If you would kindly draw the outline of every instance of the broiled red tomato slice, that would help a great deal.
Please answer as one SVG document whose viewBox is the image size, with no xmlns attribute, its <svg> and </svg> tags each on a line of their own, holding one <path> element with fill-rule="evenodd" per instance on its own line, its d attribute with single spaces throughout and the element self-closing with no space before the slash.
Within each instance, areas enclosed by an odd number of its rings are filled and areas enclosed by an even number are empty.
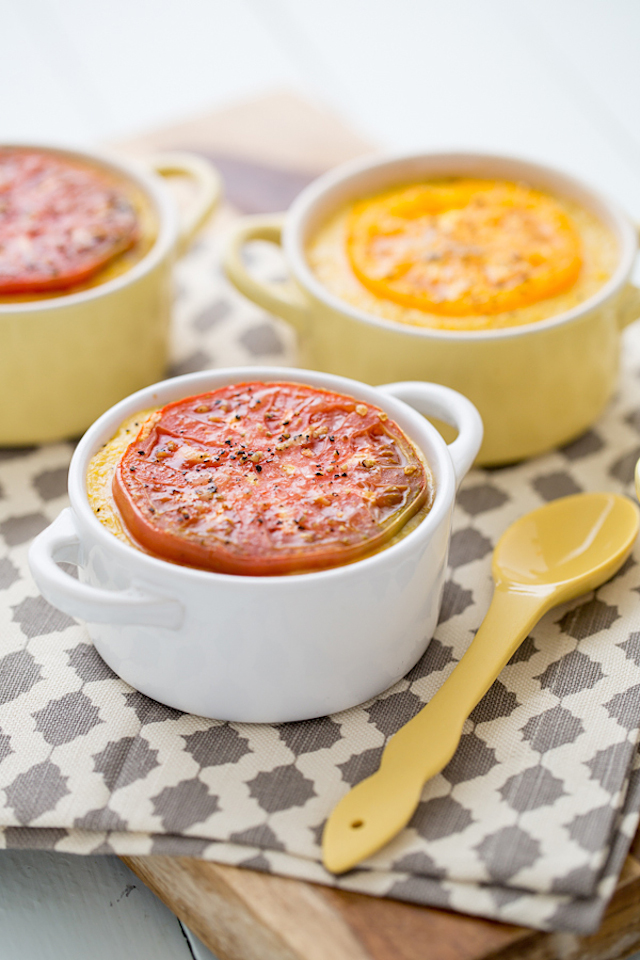
<svg viewBox="0 0 640 960">
<path fill-rule="evenodd" d="M 35 293 L 64 289 L 85 281 L 118 254 L 130 248 L 138 237 L 138 219 L 134 208 L 116 182 L 97 169 L 77 164 L 50 153 L 24 149 L 0 149 L 0 295 Z"/>
<path fill-rule="evenodd" d="M 175 402 L 152 415 L 123 456 L 114 474 L 113 495 L 129 533 L 141 546 L 166 560 L 225 573 L 263 575 L 311 571 L 354 561 L 383 546 L 432 495 L 432 481 L 425 464 L 401 429 L 380 409 L 347 396 L 301 384 L 253 382 L 229 386 Z"/>
</svg>

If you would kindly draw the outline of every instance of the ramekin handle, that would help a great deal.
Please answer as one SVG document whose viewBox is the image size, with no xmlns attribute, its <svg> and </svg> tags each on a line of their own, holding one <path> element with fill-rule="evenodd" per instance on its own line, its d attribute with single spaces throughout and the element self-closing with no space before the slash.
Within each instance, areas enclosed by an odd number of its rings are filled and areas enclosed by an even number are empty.
<svg viewBox="0 0 640 960">
<path fill-rule="evenodd" d="M 202 227 L 219 202 L 222 194 L 222 183 L 220 175 L 211 162 L 195 154 L 180 152 L 156 154 L 147 161 L 154 171 L 162 176 L 183 175 L 193 180 L 196 186 L 196 195 L 181 213 L 178 240 L 178 255 L 184 253 L 195 236 Z"/>
<path fill-rule="evenodd" d="M 47 601 L 68 615 L 92 622 L 125 625 L 146 625 L 176 629 L 181 625 L 184 615 L 183 607 L 177 600 L 160 598 L 138 587 L 132 586 L 124 590 L 108 590 L 81 583 L 58 566 L 59 560 L 79 564 L 80 540 L 77 531 L 73 511 L 66 507 L 53 523 L 35 538 L 29 550 L 29 565 L 36 584 Z"/>
<path fill-rule="evenodd" d="M 627 326 L 640 318 L 640 289 L 634 284 L 629 281 L 620 293 L 618 303 L 618 312 L 617 316 L 620 329 L 624 329 Z"/>
<path fill-rule="evenodd" d="M 230 231 L 223 256 L 223 267 L 230 282 L 249 299 L 272 314 L 279 316 L 292 325 L 300 332 L 305 329 L 309 319 L 309 306 L 302 294 L 290 280 L 277 283 L 260 281 L 250 274 L 245 266 L 242 255 L 243 248 L 247 243 L 259 240 L 281 245 L 284 213 L 267 216 L 252 216 L 241 219 Z"/>
<path fill-rule="evenodd" d="M 409 381 L 383 385 L 379 388 L 408 404 L 425 416 L 431 416 L 446 422 L 458 430 L 458 437 L 447 447 L 453 463 L 458 485 L 470 469 L 479 451 L 483 436 L 483 426 L 481 418 L 475 406 L 463 395 L 447 387 L 437 384 L 418 381 Z"/>
</svg>

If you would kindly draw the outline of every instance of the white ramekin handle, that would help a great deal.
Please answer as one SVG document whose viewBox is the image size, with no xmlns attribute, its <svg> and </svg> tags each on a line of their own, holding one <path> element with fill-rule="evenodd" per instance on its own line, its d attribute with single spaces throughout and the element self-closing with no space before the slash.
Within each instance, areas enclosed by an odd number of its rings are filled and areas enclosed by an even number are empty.
<svg viewBox="0 0 640 960">
<path fill-rule="evenodd" d="M 126 625 L 130 624 L 156 626 L 174 629 L 181 625 L 184 614 L 183 606 L 176 600 L 160 598 L 136 586 L 132 586 L 124 590 L 108 590 L 81 583 L 58 566 L 59 561 L 78 563 L 80 543 L 73 512 L 70 508 L 65 508 L 53 523 L 35 538 L 29 550 L 29 565 L 36 584 L 47 601 L 67 614 L 90 622 Z"/>
<path fill-rule="evenodd" d="M 408 404 L 425 416 L 437 418 L 457 429 L 459 436 L 447 447 L 453 463 L 458 486 L 470 468 L 479 452 L 483 436 L 483 425 L 480 415 L 474 405 L 460 393 L 442 385 L 418 381 L 385 384 L 379 388 Z"/>
</svg>

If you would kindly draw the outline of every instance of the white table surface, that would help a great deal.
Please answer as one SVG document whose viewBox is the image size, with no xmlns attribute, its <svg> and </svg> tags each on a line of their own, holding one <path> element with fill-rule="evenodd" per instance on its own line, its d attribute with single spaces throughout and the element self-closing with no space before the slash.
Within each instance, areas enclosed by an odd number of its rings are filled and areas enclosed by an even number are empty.
<svg viewBox="0 0 640 960">
<path fill-rule="evenodd" d="M 1 0 L 0 141 L 50 141 L 80 145 L 123 138 L 244 99 L 286 88 L 331 107 L 372 142 L 393 150 L 465 147 L 532 157 L 572 171 L 615 198 L 640 221 L 640 2 L 634 0 L 239 0 L 19 0 Z M 211 960 L 212 955 L 192 937 L 190 945 L 174 916 L 114 857 L 81 858 L 43 852 L 0 851 L 0 960 L 108 960 L 115 955 L 120 960 Z"/>
</svg>

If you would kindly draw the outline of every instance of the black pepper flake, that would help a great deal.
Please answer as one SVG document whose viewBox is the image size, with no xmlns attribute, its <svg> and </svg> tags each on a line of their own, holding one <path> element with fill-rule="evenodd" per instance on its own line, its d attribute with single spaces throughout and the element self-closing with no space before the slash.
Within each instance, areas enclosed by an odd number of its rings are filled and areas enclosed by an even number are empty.
<svg viewBox="0 0 640 960">
<path fill-rule="evenodd" d="M 258 473 L 262 472 L 262 467 L 260 464 L 256 464 L 255 468 Z"/>
<path fill-rule="evenodd" d="M 342 477 L 346 477 L 347 475 L 346 471 L 345 473 L 344 471 L 341 475 Z"/>
<path fill-rule="evenodd" d="M 136 468 L 132 466 L 132 467 L 128 468 L 130 469 L 130 472 L 134 473 L 136 472 Z"/>
<path fill-rule="evenodd" d="M 145 455 L 145 451 L 143 450 L 139 450 L 137 451 L 140 456 L 144 456 Z"/>
<path fill-rule="evenodd" d="M 229 439 L 228 439 L 224 441 L 225 443 L 226 444 L 230 446 L 232 445 L 232 441 Z"/>
<path fill-rule="evenodd" d="M 335 437 L 333 436 L 329 436 L 329 441 L 331 442 L 335 442 Z"/>
<path fill-rule="evenodd" d="M 315 476 L 321 476 L 324 475 L 320 472 L 317 472 L 316 471 Z"/>
<path fill-rule="evenodd" d="M 241 420 L 241 416 L 237 414 L 235 416 L 236 421 L 237 420 Z"/>
</svg>

